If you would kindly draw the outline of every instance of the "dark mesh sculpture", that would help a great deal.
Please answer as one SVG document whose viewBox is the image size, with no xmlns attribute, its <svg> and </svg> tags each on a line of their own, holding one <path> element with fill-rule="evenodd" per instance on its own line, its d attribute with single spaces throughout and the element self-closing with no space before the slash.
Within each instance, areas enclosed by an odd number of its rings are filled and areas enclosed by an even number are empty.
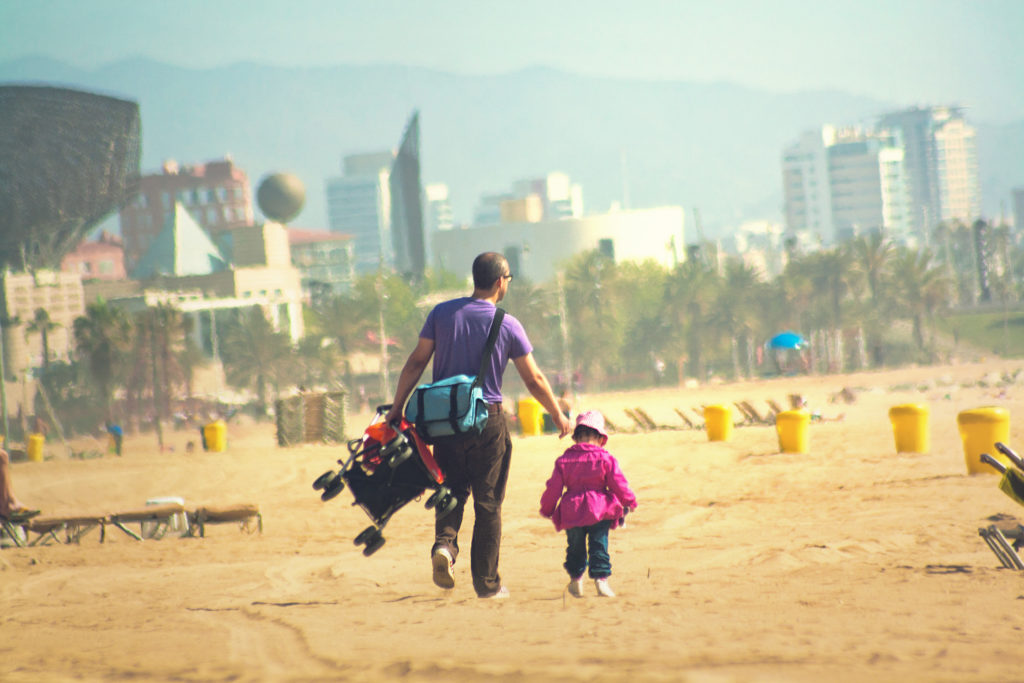
<svg viewBox="0 0 1024 683">
<path fill-rule="evenodd" d="M 0 264 L 13 270 L 56 269 L 65 253 L 74 249 L 103 218 L 126 203 L 137 192 L 140 163 L 140 120 L 138 103 L 90 93 L 44 86 L 0 86 Z"/>
</svg>

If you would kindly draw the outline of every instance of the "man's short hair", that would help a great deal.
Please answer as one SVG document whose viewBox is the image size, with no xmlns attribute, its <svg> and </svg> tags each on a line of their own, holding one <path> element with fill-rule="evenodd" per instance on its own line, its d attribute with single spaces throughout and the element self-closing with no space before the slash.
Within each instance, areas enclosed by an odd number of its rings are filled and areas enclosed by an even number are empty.
<svg viewBox="0 0 1024 683">
<path fill-rule="evenodd" d="M 502 254 L 495 252 L 485 252 L 475 257 L 472 267 L 474 288 L 483 290 L 490 289 L 498 279 L 506 274 L 507 262 Z"/>
</svg>

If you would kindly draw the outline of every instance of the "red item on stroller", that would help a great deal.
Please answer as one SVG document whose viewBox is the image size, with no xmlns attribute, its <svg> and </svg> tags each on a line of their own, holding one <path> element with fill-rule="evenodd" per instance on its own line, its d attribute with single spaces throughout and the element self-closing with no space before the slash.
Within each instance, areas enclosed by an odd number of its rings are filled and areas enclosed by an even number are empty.
<svg viewBox="0 0 1024 683">
<path fill-rule="evenodd" d="M 383 419 L 391 405 L 377 406 L 375 416 L 361 437 L 348 442 L 349 458 L 337 462 L 342 466 L 339 471 L 329 470 L 316 479 L 313 484 L 314 489 L 322 491 L 321 497 L 324 502 L 335 497 L 348 485 L 354 497 L 353 505 L 361 507 L 373 522 L 354 539 L 355 545 L 364 545 L 363 554 L 369 557 L 386 542 L 381 531 L 394 513 L 409 502 L 420 497 L 428 488 L 434 490 L 425 503 L 427 509 L 434 508 L 436 517 L 441 519 L 457 506 L 457 499 L 444 484 L 444 475 L 434 458 L 430 447 L 420 438 L 413 425 L 403 418 L 395 423 L 385 423 Z"/>
</svg>

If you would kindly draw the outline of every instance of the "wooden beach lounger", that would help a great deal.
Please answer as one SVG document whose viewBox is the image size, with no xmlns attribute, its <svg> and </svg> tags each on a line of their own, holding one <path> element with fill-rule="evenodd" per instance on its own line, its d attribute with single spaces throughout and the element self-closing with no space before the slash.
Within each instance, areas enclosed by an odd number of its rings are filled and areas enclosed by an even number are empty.
<svg viewBox="0 0 1024 683">
<path fill-rule="evenodd" d="M 28 515 L 23 515 L 19 513 L 14 513 L 9 517 L 0 517 L 0 525 L 7 536 L 16 547 L 24 547 L 24 543 L 22 539 L 22 529 L 26 523 L 31 517 Z"/>
<path fill-rule="evenodd" d="M 77 515 L 75 516 L 61 516 L 39 517 L 29 520 L 25 525 L 26 532 L 37 534 L 36 538 L 29 541 L 29 546 L 47 545 L 52 542 L 61 543 L 79 543 L 84 536 L 97 527 L 100 531 L 100 542 L 105 541 L 105 526 L 109 518 L 105 516 L 97 516 Z M 63 534 L 63 538 L 57 534 Z"/>
<path fill-rule="evenodd" d="M 642 417 L 633 410 L 625 407 L 624 411 L 628 417 L 632 420 L 640 431 L 648 431 L 650 428 L 648 424 L 644 421 Z"/>
<path fill-rule="evenodd" d="M 262 517 L 258 505 L 252 504 L 240 504 L 231 506 L 209 506 L 201 507 L 188 515 L 190 535 L 194 535 L 197 529 L 199 537 L 205 537 L 205 525 L 232 523 L 238 524 L 240 529 L 249 533 L 256 531 L 262 532 Z"/>
<path fill-rule="evenodd" d="M 687 415 L 684 411 L 678 408 L 674 408 L 675 412 L 690 429 L 703 429 L 704 426 L 700 419 L 693 419 Z"/>
<path fill-rule="evenodd" d="M 137 540 L 143 540 L 142 529 L 138 534 L 124 525 L 138 523 L 144 528 L 147 523 L 154 525 L 151 532 L 146 534 L 148 538 L 161 539 L 172 527 L 178 517 L 187 525 L 187 515 L 183 505 L 176 503 L 168 503 L 159 505 L 151 505 L 135 510 L 112 514 L 109 519 L 110 523 L 131 537 Z"/>
</svg>

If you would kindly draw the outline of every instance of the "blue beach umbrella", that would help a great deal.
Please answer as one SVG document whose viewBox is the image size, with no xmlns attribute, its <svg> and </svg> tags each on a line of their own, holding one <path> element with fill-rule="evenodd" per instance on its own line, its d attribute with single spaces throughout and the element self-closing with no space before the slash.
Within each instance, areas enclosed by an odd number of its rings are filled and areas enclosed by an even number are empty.
<svg viewBox="0 0 1024 683">
<path fill-rule="evenodd" d="M 800 335 L 791 331 L 786 331 L 773 336 L 768 343 L 769 347 L 775 349 L 799 349 L 807 343 L 805 339 Z"/>
</svg>

